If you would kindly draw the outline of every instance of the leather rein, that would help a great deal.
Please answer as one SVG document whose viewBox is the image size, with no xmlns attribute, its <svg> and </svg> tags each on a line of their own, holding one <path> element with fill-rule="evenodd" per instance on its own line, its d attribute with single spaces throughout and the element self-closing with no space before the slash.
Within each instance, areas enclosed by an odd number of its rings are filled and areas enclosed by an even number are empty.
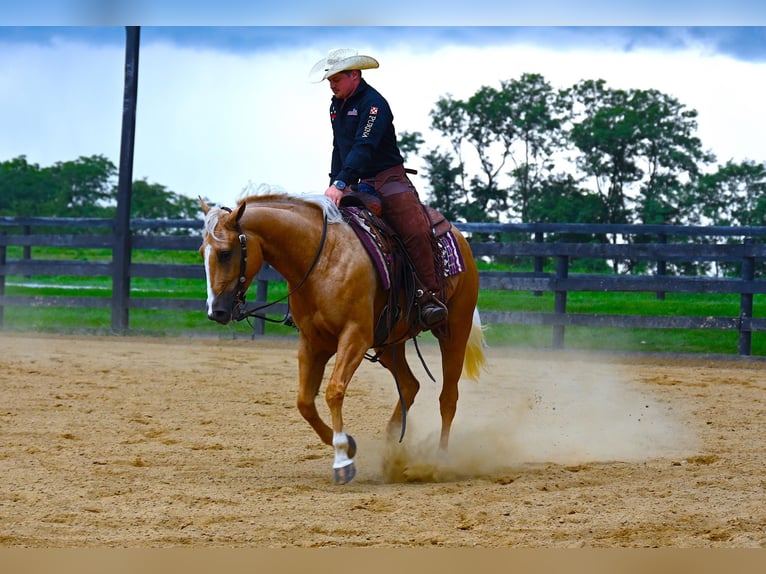
<svg viewBox="0 0 766 574">
<path fill-rule="evenodd" d="M 236 225 L 241 253 L 240 268 L 238 282 L 238 288 L 232 313 L 233 318 L 238 321 L 253 317 L 271 322 L 282 323 L 288 323 L 290 314 L 288 310 L 283 319 L 272 319 L 259 312 L 273 306 L 287 299 L 299 289 L 306 281 L 314 269 L 324 248 L 327 234 L 328 222 L 324 214 L 322 234 L 318 248 L 313 260 L 306 273 L 296 286 L 285 295 L 274 301 L 258 305 L 248 310 L 245 303 L 246 293 L 245 285 L 247 281 L 246 271 L 247 263 L 247 238 L 238 221 Z M 222 208 L 230 213 L 230 208 Z"/>
</svg>

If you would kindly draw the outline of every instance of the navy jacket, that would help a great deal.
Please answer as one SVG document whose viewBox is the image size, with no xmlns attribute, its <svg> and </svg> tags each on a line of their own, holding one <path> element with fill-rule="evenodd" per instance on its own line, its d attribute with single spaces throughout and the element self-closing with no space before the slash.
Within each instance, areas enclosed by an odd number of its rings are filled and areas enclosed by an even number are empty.
<svg viewBox="0 0 766 574">
<path fill-rule="evenodd" d="M 330 108 L 330 116 L 333 133 L 333 148 L 330 177 L 330 182 L 338 179 L 348 184 L 355 184 L 361 179 L 369 178 L 386 169 L 403 164 L 403 159 L 398 148 L 391 109 L 383 96 L 362 79 L 357 89 L 351 97 L 344 101 L 333 97 Z"/>
</svg>

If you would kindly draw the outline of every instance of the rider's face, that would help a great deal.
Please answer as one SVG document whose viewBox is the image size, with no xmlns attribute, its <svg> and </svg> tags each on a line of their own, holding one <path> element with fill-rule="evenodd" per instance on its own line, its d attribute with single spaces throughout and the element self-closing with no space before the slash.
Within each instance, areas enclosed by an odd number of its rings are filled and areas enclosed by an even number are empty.
<svg viewBox="0 0 766 574">
<path fill-rule="evenodd" d="M 340 72 L 329 77 L 328 80 L 331 89 L 333 93 L 337 98 L 345 100 L 353 94 L 358 84 L 358 73 L 352 70 L 350 73 Z"/>
</svg>

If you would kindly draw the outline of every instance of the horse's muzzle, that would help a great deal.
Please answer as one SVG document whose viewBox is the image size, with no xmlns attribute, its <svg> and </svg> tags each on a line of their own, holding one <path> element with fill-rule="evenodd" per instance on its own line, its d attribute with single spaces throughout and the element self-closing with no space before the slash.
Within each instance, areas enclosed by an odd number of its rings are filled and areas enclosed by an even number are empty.
<svg viewBox="0 0 766 574">
<path fill-rule="evenodd" d="M 232 316 L 231 312 L 221 309 L 213 309 L 208 312 L 208 318 L 221 324 L 224 325 L 228 324 L 231 320 Z"/>
<path fill-rule="evenodd" d="M 214 298 L 208 305 L 207 312 L 208 318 L 221 324 L 225 325 L 235 319 L 238 313 L 236 302 L 236 298 L 234 293 L 224 293 Z"/>
</svg>

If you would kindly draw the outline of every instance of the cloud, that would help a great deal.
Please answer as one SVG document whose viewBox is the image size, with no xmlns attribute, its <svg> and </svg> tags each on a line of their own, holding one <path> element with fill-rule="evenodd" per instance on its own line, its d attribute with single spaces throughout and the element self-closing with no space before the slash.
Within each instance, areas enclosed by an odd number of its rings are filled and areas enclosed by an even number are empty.
<svg viewBox="0 0 766 574">
<path fill-rule="evenodd" d="M 469 3 L 458 0 L 424 0 L 414 3 L 403 0 L 388 0 L 384 9 L 349 10 L 346 2 L 331 0 L 319 3 L 308 0 L 256 3 L 245 0 L 220 0 L 214 3 L 203 0 L 170 0 L 159 2 L 152 0 L 113 0 L 106 2 L 99 0 L 28 0 L 3 7 L 5 23 L 13 25 L 120 25 L 126 23 L 139 23 L 145 25 L 294 25 L 411 26 L 476 25 L 485 26 L 508 25 L 599 25 L 753 25 L 765 23 L 763 5 L 749 0 L 676 0 L 669 2 L 662 0 L 647 0 L 629 3 L 616 3 L 611 0 L 538 0 L 534 2 L 498 2 L 494 0 L 475 0 Z"/>
<path fill-rule="evenodd" d="M 326 85 L 308 83 L 308 69 L 332 47 L 350 44 L 379 58 L 382 67 L 365 75 L 391 102 L 398 131 L 422 131 L 430 148 L 437 143 L 429 128 L 429 113 L 440 96 L 468 97 L 483 85 L 499 86 L 499 82 L 529 72 L 540 73 L 556 88 L 567 87 L 580 80 L 603 78 L 611 88 L 656 88 L 699 112 L 699 137 L 723 162 L 729 159 L 763 161 L 766 157 L 766 143 L 758 136 L 766 130 L 760 99 L 766 88 L 766 62 L 756 47 L 765 30 L 673 28 L 355 28 L 343 30 L 341 43 L 335 28 L 182 28 L 142 27 L 134 175 L 193 197 L 200 194 L 216 202 L 231 203 L 249 182 L 274 184 L 296 193 L 322 191 L 327 182 L 331 137 L 327 111 L 330 93 Z M 104 154 L 118 164 L 123 95 L 124 28 L 0 28 L 0 162 L 22 155 L 43 166 L 84 155 Z M 423 179 L 416 182 L 425 193 Z"/>
</svg>

